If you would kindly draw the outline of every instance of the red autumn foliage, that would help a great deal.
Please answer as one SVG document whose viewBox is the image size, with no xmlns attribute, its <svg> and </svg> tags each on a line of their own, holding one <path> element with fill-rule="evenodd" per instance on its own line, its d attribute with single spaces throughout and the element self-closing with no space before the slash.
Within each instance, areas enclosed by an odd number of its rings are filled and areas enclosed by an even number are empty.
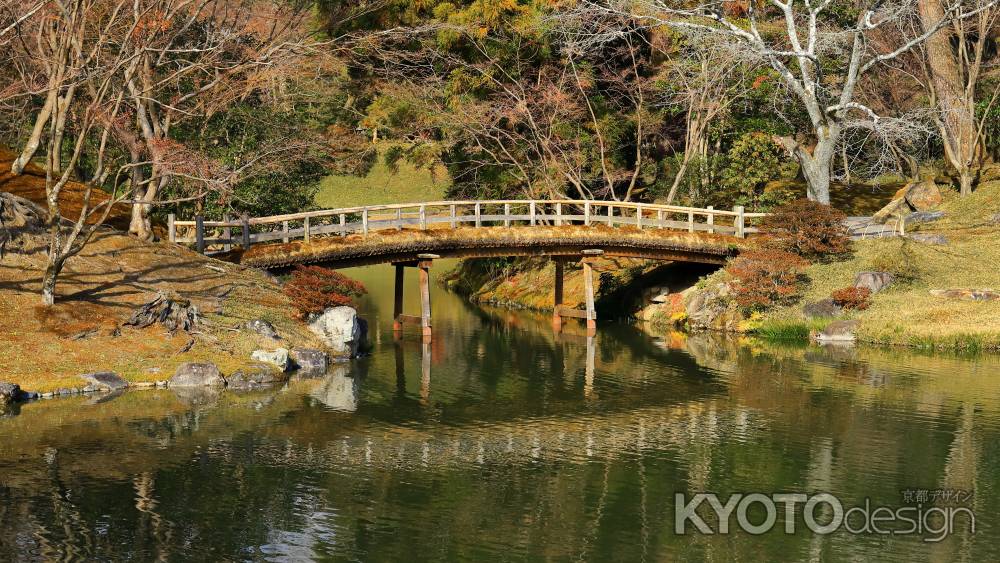
<svg viewBox="0 0 1000 563">
<path fill-rule="evenodd" d="M 866 287 L 857 287 L 849 286 L 833 291 L 831 295 L 834 303 L 846 309 L 862 310 L 867 309 L 870 305 L 871 290 Z"/>
<path fill-rule="evenodd" d="M 767 248 L 745 252 L 728 263 L 725 270 L 733 277 L 732 292 L 734 301 L 744 310 L 753 311 L 766 309 L 773 306 L 791 303 L 797 299 L 802 286 L 806 281 L 804 270 L 808 262 L 796 254 L 775 249 Z"/>
<path fill-rule="evenodd" d="M 318 266 L 297 266 L 290 279 L 283 288 L 284 293 L 288 295 L 300 318 L 304 318 L 311 314 L 319 314 L 328 308 L 332 307 L 352 304 L 352 297 L 360 296 L 367 292 L 363 284 L 351 279 L 336 271 Z"/>
<path fill-rule="evenodd" d="M 827 205 L 804 199 L 800 199 L 779 207 L 762 221 L 761 232 L 767 237 L 765 245 L 771 248 L 793 253 L 804 258 L 813 259 L 845 255 L 851 251 L 851 242 L 844 221 L 846 217 L 843 213 Z"/>
</svg>

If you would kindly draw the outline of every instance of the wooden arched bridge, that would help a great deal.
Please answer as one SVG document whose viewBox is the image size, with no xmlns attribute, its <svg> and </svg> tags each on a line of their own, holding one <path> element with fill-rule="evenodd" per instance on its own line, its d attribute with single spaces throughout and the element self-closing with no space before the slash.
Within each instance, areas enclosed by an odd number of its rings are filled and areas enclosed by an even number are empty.
<svg viewBox="0 0 1000 563">
<path fill-rule="evenodd" d="M 246 217 L 218 221 L 169 219 L 169 237 L 172 243 L 193 244 L 200 253 L 223 253 L 245 265 L 278 271 L 299 264 L 322 264 L 335 268 L 390 262 L 396 266 L 396 329 L 406 322 L 420 323 L 426 336 L 430 334 L 429 269 L 433 260 L 442 257 L 551 256 L 556 263 L 553 324 L 559 327 L 563 316 L 585 318 L 589 329 L 595 326 L 591 261 L 600 255 L 721 264 L 741 248 L 746 237 L 758 231 L 752 224 L 765 214 L 745 212 L 741 206 L 728 210 L 613 201 L 564 200 L 493 200 L 485 201 L 443 201 L 344 208 L 265 217 Z M 562 307 L 562 265 L 569 260 L 582 261 L 585 276 L 587 311 Z M 402 314 L 402 279 L 405 266 L 417 267 L 420 271 L 422 315 L 414 318 Z"/>
</svg>

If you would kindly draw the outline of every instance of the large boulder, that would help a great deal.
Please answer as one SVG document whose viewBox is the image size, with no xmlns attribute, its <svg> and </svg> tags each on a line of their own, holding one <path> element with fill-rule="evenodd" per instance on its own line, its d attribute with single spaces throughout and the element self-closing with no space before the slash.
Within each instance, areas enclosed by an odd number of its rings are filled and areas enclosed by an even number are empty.
<svg viewBox="0 0 1000 563">
<path fill-rule="evenodd" d="M 266 320 L 260 319 L 251 319 L 244 324 L 246 329 L 259 334 L 265 337 L 277 340 L 281 338 L 272 324 Z"/>
<path fill-rule="evenodd" d="M 364 325 L 359 318 L 355 309 L 347 306 L 340 306 L 326 309 L 322 314 L 311 316 L 308 325 L 311 331 L 317 335 L 338 355 L 354 357 L 358 354 L 365 336 Z"/>
<path fill-rule="evenodd" d="M 803 308 L 804 315 L 808 318 L 830 318 L 838 316 L 843 312 L 843 308 L 836 304 L 833 299 L 828 298 L 815 302 L 806 304 Z"/>
<path fill-rule="evenodd" d="M 909 214 L 905 218 L 905 224 L 906 226 L 917 224 L 926 223 L 938 220 L 945 216 L 945 211 L 918 211 Z"/>
<path fill-rule="evenodd" d="M 907 203 L 917 211 L 926 211 L 940 205 L 942 201 L 942 196 L 940 191 L 936 184 L 931 180 L 927 180 L 911 185 L 906 192 L 905 198 Z"/>
<path fill-rule="evenodd" d="M 880 271 L 864 271 L 858 273 L 854 281 L 854 287 L 863 288 L 868 288 L 872 295 L 877 293 L 892 284 L 894 280 L 894 275 L 888 272 Z"/>
<path fill-rule="evenodd" d="M 285 381 L 288 377 L 282 372 L 277 370 L 274 366 L 263 363 L 256 363 L 248 366 L 235 372 L 226 379 L 228 388 L 234 390 L 247 390 L 256 389 L 274 383 Z"/>
<path fill-rule="evenodd" d="M 128 382 L 114 372 L 96 372 L 80 375 L 79 377 L 88 383 L 89 386 L 97 389 L 109 391 L 116 391 L 124 389 L 129 386 Z"/>
<path fill-rule="evenodd" d="M 821 343 L 834 342 L 855 342 L 855 333 L 859 324 L 858 320 L 840 320 L 831 323 L 821 331 L 817 332 L 813 334 L 814 339 Z"/>
<path fill-rule="evenodd" d="M 169 380 L 170 387 L 219 387 L 224 386 L 226 382 L 217 366 L 211 363 L 186 363 L 179 366 L 175 372 L 174 376 Z"/>
<path fill-rule="evenodd" d="M 284 348 L 279 348 L 273 351 L 255 350 L 251 355 L 252 359 L 263 363 L 273 365 L 283 372 L 289 370 L 292 366 L 289 356 L 288 350 Z"/>
<path fill-rule="evenodd" d="M 22 392 L 21 391 L 19 385 L 5 382 L 0 382 L 0 408 L 6 405 L 20 400 Z"/>
<path fill-rule="evenodd" d="M 740 330 L 740 325 L 744 319 L 742 314 L 737 307 L 729 303 L 726 298 L 731 290 L 727 284 L 718 284 L 694 291 L 690 295 L 685 306 L 689 327 L 694 330 L 711 330 L 727 332 L 735 332 Z"/>
<path fill-rule="evenodd" d="M 320 374 L 325 373 L 329 365 L 329 357 L 327 353 L 323 351 L 314 349 L 294 349 L 289 353 L 292 359 L 301 374 Z"/>
</svg>

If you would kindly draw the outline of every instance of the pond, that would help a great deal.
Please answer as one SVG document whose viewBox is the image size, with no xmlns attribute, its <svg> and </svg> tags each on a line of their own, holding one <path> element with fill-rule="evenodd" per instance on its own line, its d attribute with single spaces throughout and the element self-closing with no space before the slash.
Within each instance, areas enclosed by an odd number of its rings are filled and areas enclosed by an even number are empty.
<svg viewBox="0 0 1000 563">
<path fill-rule="evenodd" d="M 777 345 L 702 336 L 654 338 L 625 323 L 603 323 L 592 339 L 574 324 L 556 336 L 546 315 L 476 307 L 434 287 L 434 339 L 427 345 L 410 329 L 398 343 L 391 332 L 392 269 L 382 266 L 349 271 L 371 290 L 359 305 L 371 324 L 372 355 L 334 368 L 323 378 L 295 380 L 267 392 L 188 395 L 161 390 L 35 402 L 0 420 L 0 560 L 349 560 L 382 561 L 544 560 L 647 561 L 682 560 L 1000 560 L 1000 537 L 994 508 L 1000 493 L 1000 358 L 921 354 L 914 351 Z M 758 535 L 741 529 L 734 512 L 726 535 L 707 502 L 696 509 L 713 534 L 699 533 L 692 520 L 676 533 L 677 505 L 710 490 L 725 503 L 732 493 L 828 493 L 848 507 L 964 507 L 975 516 L 975 532 L 966 513 L 945 533 L 814 533 L 805 528 L 802 502 L 788 515 L 779 503 L 774 527 Z M 768 519 L 766 503 L 756 502 L 745 512 L 752 524 Z M 407 312 L 417 305 L 415 280 L 408 278 Z M 826 523 L 835 515 L 827 502 L 815 512 Z M 797 523 L 795 534 L 785 534 L 785 523 Z"/>
</svg>

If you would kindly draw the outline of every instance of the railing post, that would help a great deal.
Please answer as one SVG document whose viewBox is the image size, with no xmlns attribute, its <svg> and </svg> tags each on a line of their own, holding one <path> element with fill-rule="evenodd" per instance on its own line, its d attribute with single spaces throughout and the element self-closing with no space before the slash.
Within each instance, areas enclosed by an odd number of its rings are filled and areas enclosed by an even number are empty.
<svg viewBox="0 0 1000 563">
<path fill-rule="evenodd" d="M 304 218 L 304 242 L 309 244 L 310 238 L 310 219 L 308 216 Z"/>
<path fill-rule="evenodd" d="M 368 234 L 368 210 L 365 206 L 362 211 L 362 226 L 363 234 L 366 235 Z"/>
<path fill-rule="evenodd" d="M 419 207 L 419 211 L 420 229 L 425 231 L 427 227 L 426 218 L 426 206 L 422 204 Z"/>
<path fill-rule="evenodd" d="M 244 213 L 241 218 L 242 226 L 242 244 L 244 251 L 250 248 L 251 243 L 251 239 L 249 219 L 248 215 Z"/>
<path fill-rule="evenodd" d="M 688 232 L 692 234 L 695 230 L 694 225 L 694 212 L 693 210 L 689 210 L 688 215 Z"/>
<path fill-rule="evenodd" d="M 223 230 L 223 237 L 225 240 L 224 247 L 224 251 L 229 252 L 232 248 L 232 236 L 231 227 L 227 226 Z M 226 223 L 230 223 L 230 216 L 226 213 L 223 218 Z"/>
<path fill-rule="evenodd" d="M 289 231 L 289 223 L 287 220 L 282 222 L 282 230 L 283 236 L 282 241 L 286 244 L 290 242 Z"/>
<path fill-rule="evenodd" d="M 737 215 L 735 219 L 734 224 L 736 231 L 735 233 L 738 238 L 745 238 L 744 225 L 744 206 L 734 206 L 733 210 Z"/>
<path fill-rule="evenodd" d="M 659 228 L 663 228 L 664 226 L 664 214 L 663 210 L 658 210 L 657 213 L 657 223 Z"/>
<path fill-rule="evenodd" d="M 346 236 L 347 232 L 346 225 L 346 214 L 343 213 L 339 214 L 339 218 L 340 232 L 341 236 Z"/>
<path fill-rule="evenodd" d="M 176 237 L 175 214 L 172 213 L 168 215 L 168 238 L 169 242 L 174 243 L 176 242 Z"/>
<path fill-rule="evenodd" d="M 504 207 L 504 227 L 510 227 L 511 222 L 510 221 L 510 204 L 505 202 Z"/>
<path fill-rule="evenodd" d="M 556 203 L 556 223 L 555 221 L 556 226 L 562 226 L 562 204 L 560 203 Z"/>
<path fill-rule="evenodd" d="M 607 213 L 608 221 L 607 219 L 608 226 L 613 226 L 614 210 L 613 202 L 608 204 L 608 209 Z"/>
<path fill-rule="evenodd" d="M 456 214 L 456 205 L 451 203 L 450 208 L 450 220 L 451 228 L 454 229 L 457 227 Z"/>
<path fill-rule="evenodd" d="M 481 226 L 481 206 L 479 202 L 476 202 L 474 207 L 475 211 L 475 225 L 477 228 Z"/>
<path fill-rule="evenodd" d="M 710 205 L 706 207 L 708 212 L 707 217 L 708 231 L 711 235 L 715 233 L 714 224 L 714 207 Z"/>
<path fill-rule="evenodd" d="M 536 203 L 533 199 L 529 204 L 530 221 L 530 225 L 532 226 L 536 225 Z"/>
<path fill-rule="evenodd" d="M 641 230 L 642 228 L 642 215 L 643 211 L 641 203 L 636 203 L 636 220 L 637 228 Z"/>
<path fill-rule="evenodd" d="M 200 214 L 195 216 L 196 228 L 196 248 L 197 252 L 203 254 L 205 251 L 204 228 L 204 216 Z"/>
<path fill-rule="evenodd" d="M 402 230 L 402 212 L 401 208 L 397 208 L 396 213 L 396 225 L 397 231 Z"/>
<path fill-rule="evenodd" d="M 584 202 L 584 222 L 585 226 L 590 226 L 591 205 L 589 200 Z"/>
</svg>

